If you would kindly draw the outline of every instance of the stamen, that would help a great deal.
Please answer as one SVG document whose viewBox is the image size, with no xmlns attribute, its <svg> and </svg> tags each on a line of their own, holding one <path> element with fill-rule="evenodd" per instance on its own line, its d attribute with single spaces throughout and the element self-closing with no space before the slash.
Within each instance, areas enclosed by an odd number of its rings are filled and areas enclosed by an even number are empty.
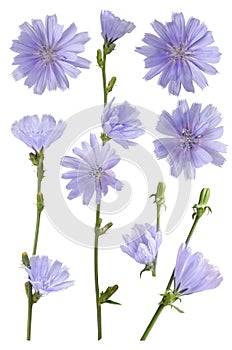
<svg viewBox="0 0 232 350">
<path fill-rule="evenodd" d="M 198 143 L 200 138 L 201 138 L 201 135 L 195 136 L 193 136 L 191 131 L 187 129 L 183 129 L 182 134 L 182 141 L 180 145 L 182 149 L 184 149 L 186 151 L 191 150 L 194 145 Z"/>
<path fill-rule="evenodd" d="M 187 59 L 185 58 L 191 54 L 186 50 L 186 49 L 184 45 L 185 44 L 180 44 L 179 48 L 174 46 L 170 47 L 170 51 L 172 59 L 176 61 L 177 60 L 182 60 L 180 61 Z"/>
<path fill-rule="evenodd" d="M 55 57 L 55 55 L 54 51 L 50 48 L 48 48 L 44 46 L 42 50 L 41 52 L 40 50 L 40 53 L 44 62 L 46 63 L 49 62 L 54 61 Z"/>
<path fill-rule="evenodd" d="M 103 168 L 100 166 L 96 165 L 95 167 L 91 167 L 91 171 L 89 172 L 89 176 L 95 179 L 100 179 L 104 173 Z"/>
</svg>

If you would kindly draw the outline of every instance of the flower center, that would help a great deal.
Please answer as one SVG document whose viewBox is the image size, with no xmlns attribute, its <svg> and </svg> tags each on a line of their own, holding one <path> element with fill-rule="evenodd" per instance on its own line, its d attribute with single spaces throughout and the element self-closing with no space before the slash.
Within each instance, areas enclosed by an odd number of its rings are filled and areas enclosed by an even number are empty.
<svg viewBox="0 0 232 350">
<path fill-rule="evenodd" d="M 89 176 L 95 179 L 96 180 L 98 179 L 99 180 L 102 176 L 104 173 L 104 171 L 102 167 L 98 165 L 94 166 L 96 167 L 91 167 L 91 170 L 89 172 Z"/>
<path fill-rule="evenodd" d="M 191 150 L 193 146 L 193 145 L 198 143 L 200 138 L 201 138 L 201 135 L 196 136 L 192 135 L 192 133 L 191 131 L 187 129 L 183 129 L 182 133 L 182 137 L 181 148 L 186 151 Z"/>
<path fill-rule="evenodd" d="M 54 51 L 50 48 L 45 47 L 47 46 L 43 46 L 42 51 L 41 49 L 40 53 L 42 57 L 42 60 L 46 63 L 54 61 L 55 57 L 55 54 Z"/>
<path fill-rule="evenodd" d="M 177 60 L 185 60 L 186 57 L 189 56 L 189 52 L 187 51 L 186 50 L 184 44 L 180 44 L 179 48 L 174 46 L 170 48 L 170 51 L 172 59 L 176 61 Z"/>
</svg>

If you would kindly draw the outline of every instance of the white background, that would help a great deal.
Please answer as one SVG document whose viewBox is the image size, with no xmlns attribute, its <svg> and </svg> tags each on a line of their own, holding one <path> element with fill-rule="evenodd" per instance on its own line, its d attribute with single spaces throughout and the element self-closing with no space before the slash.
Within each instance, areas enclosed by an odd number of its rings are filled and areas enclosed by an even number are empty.
<svg viewBox="0 0 232 350">
<path fill-rule="evenodd" d="M 171 235 L 166 235 L 159 256 L 159 271 L 156 280 L 147 272 L 139 279 L 141 266 L 117 249 L 100 251 L 100 290 L 117 282 L 120 287 L 114 299 L 122 303 L 121 307 L 106 305 L 102 306 L 103 322 L 103 340 L 97 343 L 93 272 L 93 251 L 65 239 L 55 228 L 44 213 L 42 220 L 38 252 L 60 260 L 70 267 L 71 277 L 76 280 L 75 287 L 42 299 L 33 309 L 32 342 L 25 342 L 27 302 L 24 292 L 25 275 L 20 266 L 21 253 L 26 250 L 31 251 L 35 218 L 35 173 L 28 160 L 28 148 L 12 136 L 10 129 L 12 123 L 26 115 L 50 113 L 57 119 L 65 119 L 86 108 L 102 103 L 101 78 L 100 71 L 95 62 L 95 52 L 102 44 L 99 15 L 102 9 L 107 9 L 119 16 L 136 23 L 136 29 L 118 41 L 116 50 L 108 60 L 108 75 L 116 74 L 118 81 L 113 93 L 119 103 L 126 100 L 159 113 L 164 109 L 171 111 L 176 107 L 177 99 L 157 85 L 157 77 L 146 83 L 142 78 L 145 74 L 143 56 L 134 52 L 135 46 L 141 46 L 144 32 L 153 32 L 150 23 L 155 19 L 165 22 L 170 20 L 172 12 L 182 11 L 186 18 L 193 16 L 204 22 L 213 33 L 214 39 L 222 54 L 220 63 L 216 67 L 220 74 L 208 77 L 209 86 L 203 91 L 196 87 L 196 94 L 187 94 L 182 91 L 179 98 L 187 98 L 189 103 L 198 102 L 205 104 L 213 103 L 222 114 L 225 130 L 223 142 L 230 145 L 231 105 L 231 41 L 230 32 L 231 14 L 227 0 L 217 2 L 197 0 L 193 2 L 164 0 L 160 2 L 147 0 L 128 2 L 120 0 L 79 1 L 75 0 L 57 1 L 10 0 L 1 5 L 0 13 L 1 39 L 0 49 L 1 113 L 0 125 L 1 175 L 1 219 L 0 250 L 1 268 L 0 310 L 1 332 L 0 342 L 3 349 L 90 349 L 116 349 L 120 347 L 138 349 L 214 349 L 231 347 L 230 323 L 231 311 L 231 231 L 230 223 L 231 213 L 231 151 L 228 147 L 227 161 L 222 169 L 210 165 L 199 170 L 192 187 L 191 200 L 186 210 L 185 218 Z M 43 18 L 56 13 L 60 24 L 67 26 L 74 22 L 78 25 L 79 31 L 88 31 L 91 39 L 82 55 L 92 61 L 91 69 L 82 71 L 77 80 L 70 79 L 70 89 L 66 91 L 46 92 L 41 96 L 34 95 L 32 90 L 23 85 L 23 81 L 15 82 L 11 76 L 14 53 L 10 51 L 11 41 L 19 35 L 18 25 L 33 18 Z M 192 205 L 197 201 L 201 187 L 210 187 L 212 193 L 210 203 L 214 213 L 203 218 L 191 243 L 192 249 L 202 251 L 209 260 L 220 268 L 224 281 L 217 289 L 183 297 L 181 307 L 186 312 L 182 314 L 166 308 L 145 343 L 140 343 L 139 339 L 153 314 L 174 265 L 177 249 L 186 236 L 191 224 Z M 175 190 L 175 181 L 166 175 L 167 190 L 167 204 Z M 161 161 L 165 175 L 169 172 L 165 161 Z M 163 220 L 167 220 L 168 212 L 163 214 Z M 77 206 L 81 203 L 77 198 Z"/>
</svg>

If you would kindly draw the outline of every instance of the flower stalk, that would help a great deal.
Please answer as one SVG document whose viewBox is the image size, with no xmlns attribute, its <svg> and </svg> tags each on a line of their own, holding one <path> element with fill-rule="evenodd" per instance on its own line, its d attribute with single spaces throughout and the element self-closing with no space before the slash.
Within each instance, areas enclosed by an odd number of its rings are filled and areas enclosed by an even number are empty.
<svg viewBox="0 0 232 350">
<path fill-rule="evenodd" d="M 176 301 L 179 297 L 172 298 L 172 301 L 169 297 L 169 301 L 167 303 L 167 296 L 170 296 L 170 289 L 174 279 L 175 268 L 172 273 L 168 283 L 165 290 L 164 294 L 162 294 L 162 298 L 156 311 L 147 327 L 145 331 L 140 339 L 140 341 L 145 341 L 158 318 L 164 308 L 164 307 L 168 305 L 173 306 L 172 303 Z M 194 221 L 185 242 L 187 246 L 193 234 L 200 219 L 205 212 L 208 207 L 207 204 L 210 194 L 210 190 L 208 189 L 203 189 L 200 194 L 200 196 L 198 204 L 193 206 L 194 211 L 195 209 Z M 177 308 L 176 309 L 181 312 L 183 312 Z"/>
<path fill-rule="evenodd" d="M 40 152 L 37 152 L 36 150 L 35 154 L 30 153 L 30 158 L 33 164 L 37 166 L 37 205 L 36 224 L 35 231 L 33 248 L 32 255 L 36 255 L 39 235 L 40 223 L 41 214 L 44 208 L 43 194 L 42 194 L 41 190 L 41 186 L 44 175 L 44 166 L 43 168 L 44 154 L 43 150 L 42 148 Z M 27 288 L 28 305 L 27 328 L 27 340 L 31 340 L 31 333 L 32 315 L 32 311 L 34 302 L 33 301 L 33 297 L 32 286 L 30 282 L 29 281 Z"/>
<path fill-rule="evenodd" d="M 108 93 L 111 92 L 116 82 L 116 77 L 113 76 L 107 84 L 106 71 L 106 59 L 107 55 L 111 53 L 114 49 L 115 48 L 115 44 L 110 44 L 107 42 L 105 42 L 103 46 L 102 52 L 99 48 L 97 51 L 97 61 L 98 65 L 101 69 L 102 73 L 102 77 L 104 101 L 104 105 L 105 107 L 108 101 Z"/>
<path fill-rule="evenodd" d="M 98 338 L 99 341 L 102 337 L 102 327 L 101 314 L 101 310 L 100 295 L 99 290 L 98 271 L 98 243 L 99 239 L 101 222 L 100 213 L 100 204 L 97 205 L 96 213 L 95 232 L 94 252 L 94 270 L 95 288 L 96 304 L 97 316 L 97 320 Z"/>
</svg>

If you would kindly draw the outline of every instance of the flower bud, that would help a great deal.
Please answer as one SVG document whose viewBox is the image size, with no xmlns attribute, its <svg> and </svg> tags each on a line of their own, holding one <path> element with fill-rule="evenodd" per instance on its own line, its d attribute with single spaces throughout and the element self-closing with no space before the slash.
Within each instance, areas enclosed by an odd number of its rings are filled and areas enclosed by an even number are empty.
<svg viewBox="0 0 232 350">
<path fill-rule="evenodd" d="M 114 75 L 110 80 L 107 87 L 107 93 L 111 92 L 116 82 L 116 78 Z"/>
<path fill-rule="evenodd" d="M 149 197 L 155 197 L 154 204 L 155 202 L 157 206 L 162 206 L 163 204 L 166 208 L 165 203 L 165 199 L 164 195 L 166 187 L 165 183 L 161 182 L 159 182 L 157 186 L 157 190 L 156 194 L 153 194 Z"/>
<path fill-rule="evenodd" d="M 44 208 L 44 202 L 43 195 L 40 191 L 38 194 L 37 192 L 37 208 L 41 213 Z"/>
<path fill-rule="evenodd" d="M 22 261 L 23 265 L 24 265 L 29 268 L 30 268 L 30 261 L 27 253 L 25 252 L 23 252 L 22 255 Z"/>
<path fill-rule="evenodd" d="M 114 223 L 110 222 L 108 223 L 102 228 L 101 229 L 101 234 L 105 234 L 109 228 L 110 229 L 113 225 L 113 224 Z"/>
<path fill-rule="evenodd" d="M 202 206 L 207 204 L 210 196 L 210 189 L 208 188 L 203 188 L 200 194 L 198 205 L 202 205 Z"/>
<path fill-rule="evenodd" d="M 119 288 L 118 285 L 112 285 L 114 286 L 109 286 L 106 290 L 105 292 L 101 292 L 99 299 L 100 304 L 104 303 L 109 301 L 109 299 L 118 289 Z"/>
<path fill-rule="evenodd" d="M 192 218 L 194 219 L 195 216 L 200 217 L 204 214 L 207 209 L 208 209 L 209 212 L 212 212 L 211 208 L 208 206 L 207 205 L 210 195 L 210 189 L 208 188 L 203 188 L 201 191 L 198 203 L 193 206 L 194 214 L 193 212 Z"/>
<path fill-rule="evenodd" d="M 100 68 L 104 67 L 103 66 L 102 53 L 102 52 L 99 48 L 97 51 L 97 62 Z"/>
</svg>

